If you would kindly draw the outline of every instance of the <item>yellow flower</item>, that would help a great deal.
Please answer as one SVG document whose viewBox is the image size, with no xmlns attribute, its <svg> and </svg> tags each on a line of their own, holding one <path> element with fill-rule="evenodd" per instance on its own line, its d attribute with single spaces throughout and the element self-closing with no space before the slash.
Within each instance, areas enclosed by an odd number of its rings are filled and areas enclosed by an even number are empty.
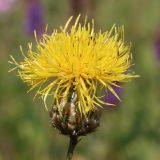
<svg viewBox="0 0 160 160">
<path fill-rule="evenodd" d="M 130 49 L 130 45 L 124 44 L 124 32 L 123 27 L 119 28 L 113 26 L 111 30 L 103 33 L 100 31 L 96 33 L 94 30 L 94 22 L 88 24 L 87 17 L 83 26 L 79 21 L 80 16 L 78 16 L 75 22 L 71 27 L 70 33 L 67 30 L 68 26 L 72 19 L 72 17 L 68 20 L 64 28 L 61 27 L 59 30 L 54 30 L 51 35 L 44 34 L 41 41 L 36 40 L 37 44 L 36 48 L 33 52 L 32 44 L 29 44 L 29 49 L 26 57 L 24 54 L 24 60 L 18 64 L 12 56 L 12 63 L 14 63 L 18 69 L 18 73 L 22 80 L 31 86 L 30 90 L 37 88 L 36 95 L 40 95 L 44 101 L 47 109 L 46 100 L 50 94 L 53 98 L 53 103 L 60 107 L 60 100 L 62 99 L 67 102 L 67 98 L 72 89 L 77 95 L 77 100 L 76 104 L 81 114 L 86 115 L 90 111 L 108 103 L 102 101 L 102 97 L 98 97 L 97 89 L 104 89 L 109 90 L 119 99 L 118 95 L 116 93 L 112 88 L 112 86 L 117 84 L 117 82 L 124 82 L 130 78 L 136 77 L 133 73 L 129 73 L 129 69 L 132 65 Z"/>
</svg>

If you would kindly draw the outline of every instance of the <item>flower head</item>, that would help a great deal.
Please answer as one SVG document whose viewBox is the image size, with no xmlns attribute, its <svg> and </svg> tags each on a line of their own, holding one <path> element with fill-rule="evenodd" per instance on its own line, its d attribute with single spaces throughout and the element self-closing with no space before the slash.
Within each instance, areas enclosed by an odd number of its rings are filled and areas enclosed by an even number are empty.
<svg viewBox="0 0 160 160">
<path fill-rule="evenodd" d="M 58 106 L 58 110 L 61 111 L 61 105 L 67 103 L 71 97 L 71 93 L 75 93 L 76 97 L 76 105 L 81 115 L 86 115 L 88 112 L 93 111 L 105 104 L 109 103 L 104 102 L 99 94 L 99 89 L 105 89 L 110 91 L 118 100 L 119 98 L 112 86 L 118 86 L 116 82 L 126 82 L 129 78 L 136 77 L 128 70 L 132 65 L 130 49 L 130 45 L 125 45 L 123 36 L 124 32 L 123 27 L 119 28 L 113 26 L 111 30 L 103 33 L 100 31 L 96 33 L 94 30 L 94 22 L 88 24 L 87 17 L 83 26 L 79 21 L 80 16 L 78 16 L 74 24 L 71 28 L 70 32 L 67 31 L 68 26 L 71 21 L 72 16 L 67 22 L 64 28 L 61 27 L 59 30 L 54 30 L 51 35 L 44 34 L 42 40 L 38 42 L 35 50 L 33 50 L 32 44 L 29 44 L 29 49 L 27 55 L 21 63 L 17 63 L 11 55 L 14 64 L 15 64 L 19 71 L 18 73 L 22 80 L 31 86 L 30 90 L 37 88 L 36 95 L 41 95 L 46 105 L 46 100 L 49 95 L 53 97 L 54 105 Z"/>
</svg>

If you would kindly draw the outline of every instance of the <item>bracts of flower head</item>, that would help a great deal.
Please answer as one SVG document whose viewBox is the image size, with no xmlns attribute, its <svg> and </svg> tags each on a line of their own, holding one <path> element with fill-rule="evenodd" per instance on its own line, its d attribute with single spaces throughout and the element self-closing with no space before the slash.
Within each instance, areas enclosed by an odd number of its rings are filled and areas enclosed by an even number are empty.
<svg viewBox="0 0 160 160">
<path fill-rule="evenodd" d="M 25 26 L 27 33 L 32 36 L 34 35 L 34 33 L 35 31 L 38 38 L 42 37 L 42 36 L 44 32 L 44 28 L 43 15 L 43 7 L 41 1 L 42 0 L 27 0 L 26 3 L 26 11 Z"/>
<path fill-rule="evenodd" d="M 86 135 L 94 131 L 99 126 L 100 114 L 100 110 L 97 108 L 94 110 L 88 112 L 85 116 L 81 114 L 77 105 L 78 100 L 77 95 L 73 88 L 70 88 L 70 92 L 66 101 L 62 98 L 61 98 L 59 103 L 60 107 L 60 111 L 59 113 L 57 105 L 55 102 L 54 106 L 50 112 L 50 115 L 52 119 L 52 126 L 60 131 L 62 134 L 70 136 L 74 136 L 77 137 Z"/>
</svg>

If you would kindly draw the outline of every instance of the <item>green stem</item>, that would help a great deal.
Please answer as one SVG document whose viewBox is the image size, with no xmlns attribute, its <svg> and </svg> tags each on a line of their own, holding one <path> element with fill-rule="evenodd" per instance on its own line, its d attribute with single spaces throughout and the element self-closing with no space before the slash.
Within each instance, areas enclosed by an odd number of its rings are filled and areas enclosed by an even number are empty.
<svg viewBox="0 0 160 160">
<path fill-rule="evenodd" d="M 67 154 L 66 160 L 71 160 L 72 158 L 75 147 L 78 142 L 78 137 L 76 136 L 70 136 L 70 140 Z"/>
</svg>

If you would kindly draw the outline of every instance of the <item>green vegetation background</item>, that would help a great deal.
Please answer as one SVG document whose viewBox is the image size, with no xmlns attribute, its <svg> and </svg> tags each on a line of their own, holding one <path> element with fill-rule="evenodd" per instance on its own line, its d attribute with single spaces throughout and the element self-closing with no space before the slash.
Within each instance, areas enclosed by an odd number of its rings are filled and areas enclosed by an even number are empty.
<svg viewBox="0 0 160 160">
<path fill-rule="evenodd" d="M 124 99 L 120 106 L 114 111 L 105 110 L 101 121 L 101 125 L 95 133 L 84 137 L 77 147 L 73 159 L 78 160 L 159 160 L 160 158 L 160 71 L 160 63 L 155 57 L 154 48 L 154 39 L 156 35 L 157 28 L 160 23 L 160 16 L 159 12 L 160 4 L 160 0 L 123 0 L 119 1 L 115 0 L 95 0 L 92 12 L 96 22 L 97 31 L 100 27 L 104 31 L 111 28 L 112 24 L 125 25 L 125 35 L 127 43 L 131 40 L 133 56 L 135 63 L 134 69 L 141 77 L 133 80 L 125 85 L 124 95 Z M 28 88 L 16 75 L 16 71 L 8 74 L 8 70 L 12 67 L 8 62 L 10 53 L 18 59 L 22 58 L 19 48 L 20 43 L 25 50 L 29 41 L 33 41 L 33 39 L 26 35 L 24 31 L 24 5 L 22 1 L 19 1 L 11 12 L 6 15 L 0 15 L 0 160 L 61 160 L 65 159 L 66 152 L 68 144 L 68 139 L 60 134 L 50 126 L 50 119 L 48 114 L 45 109 L 41 100 L 37 99 L 33 102 L 32 98 L 34 93 L 28 94 L 26 92 Z M 70 15 L 70 7 L 67 0 L 56 1 L 48 0 L 43 0 L 44 8 L 44 16 L 45 22 L 49 25 L 49 29 L 56 28 L 60 25 L 64 24 Z"/>
</svg>

